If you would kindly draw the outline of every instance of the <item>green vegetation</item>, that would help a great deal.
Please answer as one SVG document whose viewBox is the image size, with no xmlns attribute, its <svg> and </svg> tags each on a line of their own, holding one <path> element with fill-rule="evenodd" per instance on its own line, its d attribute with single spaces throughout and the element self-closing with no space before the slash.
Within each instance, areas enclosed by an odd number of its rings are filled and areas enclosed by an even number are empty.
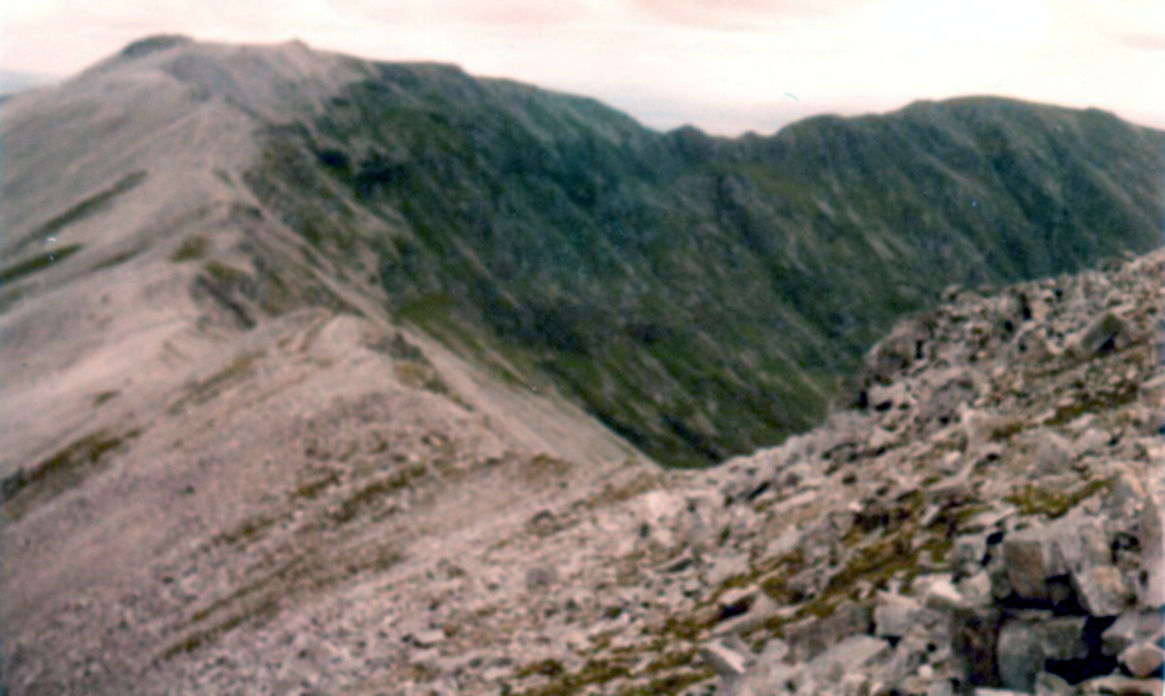
<svg viewBox="0 0 1165 696">
<path fill-rule="evenodd" d="M 1086 499 L 1099 493 L 1110 492 L 1115 484 L 1115 478 L 1106 478 L 1089 481 L 1072 489 L 1062 490 L 1054 490 L 1031 484 L 1018 488 L 1003 498 L 1008 502 L 1016 505 L 1022 515 L 1044 515 L 1050 519 L 1062 517 Z"/>
<path fill-rule="evenodd" d="M 381 572 L 401 561 L 403 556 L 396 546 L 372 543 L 361 547 L 330 551 L 311 547 L 264 574 L 241 585 L 225 596 L 217 598 L 193 613 L 187 623 L 186 628 L 209 623 L 200 628 L 196 628 L 163 650 L 157 659 L 167 660 L 184 653 L 189 653 L 213 643 L 231 630 L 249 623 L 261 623 L 279 612 L 280 602 L 304 592 L 316 593 L 365 572 Z M 217 615 L 224 618 L 214 620 Z"/>
<path fill-rule="evenodd" d="M 72 244 L 51 251 L 47 251 L 28 259 L 8 266 L 0 270 L 0 285 L 9 283 L 49 267 L 55 263 L 63 261 L 81 249 L 82 244 Z"/>
<path fill-rule="evenodd" d="M 36 507 L 79 485 L 84 479 L 98 471 L 105 463 L 108 456 L 123 447 L 127 441 L 137 437 L 141 431 L 131 429 L 122 434 L 114 434 L 104 430 L 87 435 L 73 442 L 31 468 L 23 468 L 0 481 L 0 502 L 4 503 L 0 508 L 10 519 L 19 520 Z"/>
<path fill-rule="evenodd" d="M 424 476 L 426 469 L 423 464 L 416 464 L 395 472 L 387 478 L 377 480 L 365 486 L 341 502 L 340 506 L 329 514 L 330 518 L 337 524 L 343 524 L 352 520 L 364 509 L 379 502 Z"/>
<path fill-rule="evenodd" d="M 172 262 L 179 263 L 192 260 L 199 260 L 205 257 L 209 252 L 210 246 L 208 240 L 203 237 L 195 235 L 185 238 L 176 250 L 171 254 L 170 259 Z"/>
<path fill-rule="evenodd" d="M 137 171 L 127 175 L 108 188 L 87 197 L 36 228 L 26 237 L 22 239 L 12 253 L 18 253 L 31 244 L 42 242 L 45 238 L 54 236 L 66 227 L 107 209 L 113 199 L 135 188 L 143 182 L 147 175 L 145 171 Z"/>
<path fill-rule="evenodd" d="M 265 355 L 265 351 L 241 352 L 232 361 L 215 373 L 189 386 L 186 394 L 171 405 L 167 411 L 172 415 L 179 414 L 189 407 L 207 403 L 232 386 L 246 380 L 254 373 L 256 363 Z"/>
<path fill-rule="evenodd" d="M 103 391 L 97 394 L 93 397 L 93 403 L 95 407 L 99 407 L 120 395 L 120 390 L 106 390 L 108 391 Z"/>
<path fill-rule="evenodd" d="M 147 248 L 145 245 L 132 248 L 114 255 L 97 263 L 94 267 L 95 270 L 102 270 L 114 267 L 122 264 L 136 257 Z"/>
<path fill-rule="evenodd" d="M 427 390 L 437 394 L 448 395 L 451 391 L 437 370 L 431 364 L 413 361 L 399 361 L 394 364 L 394 372 L 401 383 L 411 388 Z"/>
<path fill-rule="evenodd" d="M 203 265 L 203 270 L 213 279 L 225 285 L 232 285 L 244 280 L 249 277 L 246 271 L 237 268 L 223 263 L 216 260 L 208 260 Z"/>
<path fill-rule="evenodd" d="M 659 135 L 592 101 L 467 76 L 452 67 L 394 65 L 355 85 L 308 127 L 273 132 L 265 163 L 243 178 L 266 209 L 280 210 L 312 248 L 342 264 L 359 247 L 374 251 L 380 280 L 396 313 L 477 363 L 488 364 L 517 387 L 544 378 L 617 433 L 667 466 L 700 466 L 775 443 L 818 422 L 840 379 L 855 373 L 865 350 L 902 314 L 927 310 L 947 284 L 995 285 L 1073 270 L 1122 250 L 1145 251 L 1159 243 L 1158 222 L 1165 213 L 1157 184 L 1165 174 L 1159 133 L 1111 121 L 1092 123 L 1088 114 L 1003 100 L 918 104 L 886 117 L 809 119 L 766 138 L 716 139 L 690 129 Z M 1088 131 L 1099 139 L 1078 142 L 1063 134 Z M 1128 183 L 1129 193 L 1112 188 L 1113 179 Z"/>
</svg>

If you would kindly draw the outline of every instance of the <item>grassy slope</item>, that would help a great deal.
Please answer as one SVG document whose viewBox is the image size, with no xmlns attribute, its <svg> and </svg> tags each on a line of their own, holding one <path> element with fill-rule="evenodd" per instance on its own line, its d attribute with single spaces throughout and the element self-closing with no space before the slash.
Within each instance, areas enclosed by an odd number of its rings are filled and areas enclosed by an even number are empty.
<svg viewBox="0 0 1165 696">
<path fill-rule="evenodd" d="M 314 122 L 272 133 L 267 166 L 249 176 L 251 186 L 319 249 L 341 257 L 351 246 L 368 245 L 380 258 L 380 278 L 399 312 L 435 329 L 453 324 L 551 379 L 616 430 L 666 464 L 695 465 L 772 443 L 815 422 L 838 380 L 897 315 L 929 306 L 937 290 L 950 283 L 993 284 L 1072 270 L 1127 249 L 1141 251 L 1158 243 L 1163 201 L 1155 186 L 1164 175 L 1161 134 L 1122 123 L 1109 115 L 982 98 L 917 104 L 885 117 L 809 119 L 768 138 L 716 139 L 690 129 L 660 135 L 591 100 L 554 94 L 506 81 L 476 80 L 451 67 L 377 65 Z M 357 220 L 370 215 L 385 223 L 373 234 Z"/>
</svg>

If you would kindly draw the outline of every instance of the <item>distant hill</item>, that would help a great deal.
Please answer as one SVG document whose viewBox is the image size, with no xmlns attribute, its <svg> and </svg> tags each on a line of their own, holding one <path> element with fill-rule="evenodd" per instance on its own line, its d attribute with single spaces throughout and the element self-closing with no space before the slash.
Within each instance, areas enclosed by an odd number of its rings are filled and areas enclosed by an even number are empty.
<svg viewBox="0 0 1165 696">
<path fill-rule="evenodd" d="M 31 89 L 51 84 L 58 81 L 57 77 L 45 74 L 6 70 L 0 70 L 0 95 L 9 96 Z"/>
</svg>

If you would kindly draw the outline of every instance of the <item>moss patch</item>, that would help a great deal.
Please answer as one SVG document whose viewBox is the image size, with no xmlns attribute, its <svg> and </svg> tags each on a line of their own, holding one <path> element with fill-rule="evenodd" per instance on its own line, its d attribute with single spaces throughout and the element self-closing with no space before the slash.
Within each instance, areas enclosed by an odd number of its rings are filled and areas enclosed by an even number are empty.
<svg viewBox="0 0 1165 696">
<path fill-rule="evenodd" d="M 199 260 L 205 258 L 210 249 L 210 244 L 204 237 L 198 236 L 190 236 L 183 240 L 177 249 L 169 257 L 172 262 L 179 263 L 195 260 Z"/>
<path fill-rule="evenodd" d="M 1054 490 L 1030 484 L 1015 489 L 1003 499 L 1015 505 L 1023 516 L 1044 515 L 1051 519 L 1062 517 L 1086 499 L 1099 493 L 1111 491 L 1116 483 L 1114 477 L 1090 481 L 1070 490 Z"/>
<path fill-rule="evenodd" d="M 62 229 L 104 210 L 113 199 L 135 188 L 146 179 L 146 171 L 137 171 L 127 175 L 111 186 L 86 198 L 39 226 L 27 237 L 23 239 L 13 252 L 19 252 L 31 244 L 57 234 Z"/>
<path fill-rule="evenodd" d="M 140 431 L 133 429 L 119 435 L 102 430 L 80 438 L 31 468 L 23 468 L 0 481 L 0 499 L 3 503 L 3 511 L 12 519 L 20 519 L 34 508 L 51 500 L 77 486 L 85 479 L 95 473 L 106 464 L 108 456 L 124 446 L 127 441 L 138 436 Z"/>
<path fill-rule="evenodd" d="M 0 270 L 0 284 L 7 284 L 47 268 L 58 262 L 63 261 L 81 249 L 84 245 L 74 244 L 50 251 L 45 252 L 33 257 L 8 266 Z"/>
<path fill-rule="evenodd" d="M 232 361 L 217 372 L 201 380 L 194 382 L 188 389 L 187 394 L 172 404 L 167 411 L 172 415 L 178 415 L 188 407 L 207 403 L 232 386 L 245 380 L 254 374 L 256 363 L 265 355 L 265 351 L 242 352 Z"/>
<path fill-rule="evenodd" d="M 408 486 L 414 481 L 420 479 L 426 473 L 426 467 L 422 464 L 417 464 L 401 470 L 384 479 L 377 480 L 365 486 L 343 501 L 337 509 L 329 513 L 329 517 L 338 524 L 342 524 L 352 520 L 364 509 Z"/>
</svg>

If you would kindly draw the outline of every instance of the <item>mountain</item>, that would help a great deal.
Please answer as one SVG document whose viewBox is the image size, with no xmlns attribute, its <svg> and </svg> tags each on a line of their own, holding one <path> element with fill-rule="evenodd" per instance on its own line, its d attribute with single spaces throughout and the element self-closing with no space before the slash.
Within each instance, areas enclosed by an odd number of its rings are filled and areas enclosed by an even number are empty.
<svg viewBox="0 0 1165 696">
<path fill-rule="evenodd" d="M 72 82 L 71 91 L 112 83 L 136 90 L 155 82 L 188 118 L 218 119 L 227 133 L 204 137 L 201 168 L 217 169 L 250 207 L 236 216 L 289 229 L 302 249 L 290 258 L 260 243 L 236 246 L 238 281 L 219 288 L 271 315 L 306 300 L 299 283 L 307 269 L 333 263 L 359 290 L 463 355 L 494 354 L 515 368 L 498 371 L 540 389 L 555 388 L 639 448 L 668 465 L 706 464 L 776 442 L 819 421 L 841 375 L 852 374 L 861 355 L 898 315 L 929 308 L 946 285 L 995 285 L 1080 269 L 1102 258 L 1146 250 L 1160 243 L 1162 133 L 1121 122 L 1109 114 L 982 98 L 915 104 L 891 115 L 856 118 L 816 117 L 769 137 L 711 138 L 691 128 L 659 134 L 596 102 L 506 81 L 474 78 L 449 65 L 376 63 L 311 51 L 298 43 L 263 49 L 199 44 L 177 36 L 143 40 Z M 90 143 L 165 131 L 163 122 L 109 115 L 105 129 L 74 137 Z M 139 171 L 159 178 L 154 164 L 104 173 L 58 201 L 98 195 Z M 52 214 L 37 220 L 18 214 L 14 228 L 36 231 Z M 34 177 L 18 185 L 47 192 Z M 15 134 L 29 144 L 44 138 Z"/>
<path fill-rule="evenodd" d="M 811 119 L 770 137 L 719 141 L 691 129 L 659 135 L 592 101 L 545 93 L 514 83 L 477 80 L 451 67 L 376 66 L 369 77 L 346 88 L 319 117 L 271 130 L 267 169 L 250 173 L 251 188 L 269 205 L 304 202 L 293 215 L 306 239 L 355 240 L 354 211 L 381 218 L 389 232 L 377 251 L 379 279 L 397 312 L 438 333 L 451 323 L 471 333 L 471 343 L 496 342 L 577 399 L 606 424 L 662 462 L 682 464 L 716 461 L 802 430 L 819 419 L 841 373 L 851 372 L 863 351 L 900 314 L 929 307 L 948 284 L 998 284 L 1072 270 L 1122 251 L 1144 251 L 1160 242 L 1162 134 L 1122 123 L 1109 115 L 985 99 L 914 105 L 888 117 Z"/>
<path fill-rule="evenodd" d="M 527 693 L 674 693 L 708 684 L 727 663 L 729 683 L 760 657 L 713 640 L 727 627 L 757 643 L 785 641 L 803 663 L 817 657 L 815 619 L 858 615 L 843 631 L 866 636 L 860 617 L 879 603 L 965 601 L 978 586 L 986 654 L 996 655 L 1003 620 L 1051 625 L 1064 629 L 1053 655 L 1082 652 L 1079 682 L 1153 652 L 1140 626 L 1100 652 L 1095 637 L 1137 608 L 1154 607 L 1153 519 L 1130 502 L 1161 497 L 1149 476 L 1161 424 L 1154 419 L 1158 258 L 1120 259 L 1159 245 L 1161 134 L 1094 112 L 979 98 L 913 105 L 889 116 L 810 119 L 769 137 L 713 138 L 691 129 L 658 134 L 591 100 L 470 76 L 449 65 L 375 63 L 289 44 L 239 47 L 160 35 L 140 41 L 60 85 L 15 96 L 0 106 L 5 155 L 0 274 L 0 516 L 0 683 L 9 693 L 478 693 L 517 688 Z M 1067 609 L 1002 583 L 998 563 L 952 565 L 952 549 L 1049 526 L 1075 508 L 1100 520 L 1111 561 L 1078 568 L 1032 567 L 1031 586 L 1068 585 L 1079 603 L 1100 583 L 1107 604 Z M 1072 445 L 1046 482 L 1023 478 L 1038 452 L 1064 443 Z M 1020 683 L 935 657 L 931 681 L 978 673 L 987 685 Z M 922 680 L 917 639 L 878 652 Z M 711 470 L 679 471 L 803 433 L 783 445 Z M 1007 552 L 1028 563 L 1064 550 L 1038 543 Z M 723 623 L 751 612 L 766 628 Z M 1042 281 L 1003 292 L 992 287 L 1044 275 Z M 897 318 L 916 313 L 868 352 Z M 1098 264 L 1108 271 L 1049 277 Z"/>
</svg>

